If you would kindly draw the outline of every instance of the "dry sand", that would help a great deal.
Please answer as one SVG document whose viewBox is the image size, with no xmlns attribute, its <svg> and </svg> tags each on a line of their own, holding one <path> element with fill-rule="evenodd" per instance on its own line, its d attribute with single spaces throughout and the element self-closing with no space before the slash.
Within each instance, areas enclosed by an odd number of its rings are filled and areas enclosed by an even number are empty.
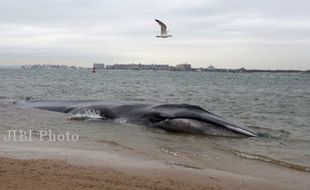
<svg viewBox="0 0 310 190">
<path fill-rule="evenodd" d="M 167 189 L 246 189 L 293 189 L 293 187 L 289 187 L 282 184 L 275 184 L 263 180 L 220 171 L 209 170 L 201 170 L 186 168 L 174 168 L 170 166 L 165 169 L 129 168 L 96 167 L 92 166 L 87 167 L 83 166 L 72 165 L 66 161 L 42 159 L 19 160 L 8 158 L 0 158 L 0 189 L 8 190 L 13 189 L 35 190 L 38 189 L 78 189 Z"/>
</svg>

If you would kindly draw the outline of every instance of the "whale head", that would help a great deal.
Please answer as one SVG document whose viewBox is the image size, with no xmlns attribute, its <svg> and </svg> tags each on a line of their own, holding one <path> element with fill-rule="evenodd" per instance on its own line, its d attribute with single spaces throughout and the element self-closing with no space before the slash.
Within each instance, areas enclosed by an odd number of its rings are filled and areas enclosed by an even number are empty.
<svg viewBox="0 0 310 190">
<path fill-rule="evenodd" d="M 195 134 L 199 134 L 211 136 L 235 137 L 252 137 L 256 136 L 255 134 L 241 128 L 237 128 L 240 130 L 238 131 L 234 130 L 227 128 L 227 127 L 215 124 L 201 121 L 193 119 L 183 118 L 178 118 L 174 119 L 167 119 L 163 121 L 154 123 L 151 125 L 154 127 L 164 129 L 168 131 Z"/>
<path fill-rule="evenodd" d="M 198 106 L 185 104 L 165 104 L 153 108 L 149 121 L 151 121 L 151 126 L 164 129 L 170 131 L 187 133 L 200 134 L 215 136 L 221 136 L 244 137 L 256 137 L 257 135 L 249 130 L 245 129 L 245 128 L 227 121 L 209 112 Z"/>
</svg>

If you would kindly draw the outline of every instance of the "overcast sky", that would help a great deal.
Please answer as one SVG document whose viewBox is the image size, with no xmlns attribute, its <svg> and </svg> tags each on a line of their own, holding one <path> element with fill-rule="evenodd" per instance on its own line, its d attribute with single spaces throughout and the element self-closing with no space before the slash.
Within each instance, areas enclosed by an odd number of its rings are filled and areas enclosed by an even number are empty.
<svg viewBox="0 0 310 190">
<path fill-rule="evenodd" d="M 310 0 L 155 0 L 15 0 L 0 0 L 0 65 L 43 64 L 62 64 L 86 66 L 91 66 L 95 61 L 107 64 L 122 63 L 155 63 L 175 65 L 186 62 L 195 67 L 206 67 L 211 64 L 218 68 L 237 68 L 241 67 L 263 69 L 310 69 Z M 168 29 L 175 38 L 161 39 L 155 37 L 159 32 L 159 27 L 154 19 L 160 19 L 168 25 Z"/>
</svg>

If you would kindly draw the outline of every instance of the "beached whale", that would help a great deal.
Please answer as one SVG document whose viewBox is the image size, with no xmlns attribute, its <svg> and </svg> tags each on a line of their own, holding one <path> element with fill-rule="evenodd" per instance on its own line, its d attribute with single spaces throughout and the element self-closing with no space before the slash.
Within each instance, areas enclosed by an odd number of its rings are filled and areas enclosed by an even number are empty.
<svg viewBox="0 0 310 190">
<path fill-rule="evenodd" d="M 94 101 L 90 100 L 82 101 L 63 101 L 49 100 L 47 101 L 28 101 L 24 106 L 40 109 L 59 112 L 75 114 L 82 114 L 91 111 L 98 113 L 103 120 L 121 120 L 130 123 L 140 124 L 142 125 L 164 129 L 170 131 L 188 133 L 201 134 L 219 136 L 234 136 L 247 137 L 256 137 L 257 135 L 249 130 L 227 121 L 211 113 L 196 105 L 184 104 L 165 104 L 157 105 L 137 103 L 126 104 L 101 101 Z"/>
</svg>

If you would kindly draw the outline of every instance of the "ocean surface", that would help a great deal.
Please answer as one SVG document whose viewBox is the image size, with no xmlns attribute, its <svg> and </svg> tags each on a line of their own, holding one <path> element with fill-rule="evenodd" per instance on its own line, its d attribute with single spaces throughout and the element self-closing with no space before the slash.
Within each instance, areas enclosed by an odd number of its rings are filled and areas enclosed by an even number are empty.
<svg viewBox="0 0 310 190">
<path fill-rule="evenodd" d="M 54 128 L 59 131 L 73 131 L 79 134 L 80 138 L 102 142 L 108 142 L 128 147 L 136 151 L 147 152 L 154 157 L 165 153 L 191 161 L 200 167 L 211 160 L 218 159 L 212 152 L 217 151 L 233 155 L 237 158 L 258 160 L 303 171 L 310 171 L 310 75 L 295 73 L 238 73 L 194 72 L 146 71 L 102 70 L 93 75 L 89 69 L 22 69 L 14 68 L 8 69 L 0 68 L 0 111 L 2 118 L 0 126 L 0 132 L 4 134 L 7 129 L 15 129 L 20 126 L 24 129 Z M 43 117 L 50 125 L 46 126 L 41 123 L 32 122 L 33 118 L 22 117 L 6 104 L 17 106 L 25 101 L 27 97 L 36 100 L 98 100 L 151 103 L 185 103 L 198 105 L 207 110 L 229 121 L 245 126 L 250 130 L 258 132 L 261 137 L 255 138 L 234 138 L 212 137 L 171 133 L 158 129 L 149 129 L 144 126 L 140 126 L 119 122 L 100 122 L 74 121 L 60 114 L 48 113 Z M 61 119 L 55 121 L 55 117 L 65 118 L 65 122 Z M 36 110 L 29 110 L 30 113 Z"/>
</svg>

